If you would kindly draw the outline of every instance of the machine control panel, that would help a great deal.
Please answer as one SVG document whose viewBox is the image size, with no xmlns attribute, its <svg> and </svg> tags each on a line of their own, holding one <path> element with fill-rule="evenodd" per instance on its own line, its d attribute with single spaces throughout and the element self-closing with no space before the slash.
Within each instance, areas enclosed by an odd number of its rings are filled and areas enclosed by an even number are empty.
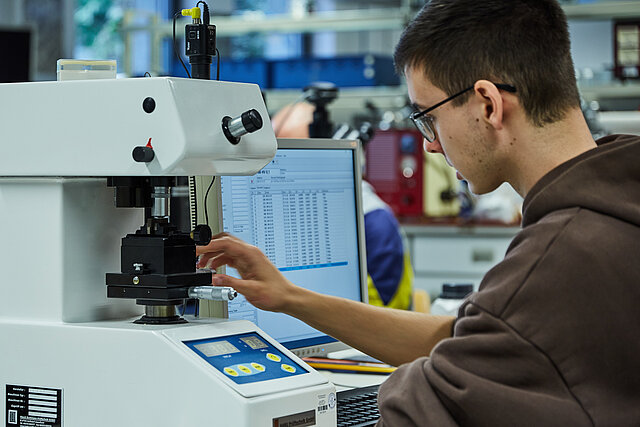
<svg viewBox="0 0 640 427">
<path fill-rule="evenodd" d="M 183 341 L 183 343 L 203 359 L 237 384 L 244 384 L 253 383 L 300 375 L 308 372 L 255 332 L 220 337 Z"/>
</svg>

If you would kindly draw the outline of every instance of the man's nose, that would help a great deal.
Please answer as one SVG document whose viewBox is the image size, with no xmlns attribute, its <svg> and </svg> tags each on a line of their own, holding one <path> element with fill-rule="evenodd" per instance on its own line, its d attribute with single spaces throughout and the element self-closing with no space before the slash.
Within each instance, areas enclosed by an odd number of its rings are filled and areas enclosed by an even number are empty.
<svg viewBox="0 0 640 427">
<path fill-rule="evenodd" d="M 423 139 L 423 146 L 425 151 L 431 153 L 437 153 L 444 154 L 444 153 L 437 137 L 436 138 L 433 142 L 430 142 L 426 139 L 427 138 Z"/>
</svg>

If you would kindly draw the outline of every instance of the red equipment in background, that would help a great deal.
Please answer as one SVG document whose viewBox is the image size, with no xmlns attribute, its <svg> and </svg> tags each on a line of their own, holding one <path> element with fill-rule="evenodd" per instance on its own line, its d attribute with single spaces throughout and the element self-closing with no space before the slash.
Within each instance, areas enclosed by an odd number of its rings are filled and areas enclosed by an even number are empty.
<svg viewBox="0 0 640 427">
<path fill-rule="evenodd" d="M 422 145 L 422 135 L 416 130 L 404 130 L 394 129 L 385 131 L 379 130 L 366 146 L 366 170 L 365 179 L 374 187 L 380 198 L 390 206 L 397 217 L 414 217 L 423 216 L 423 180 L 424 157 Z"/>
</svg>

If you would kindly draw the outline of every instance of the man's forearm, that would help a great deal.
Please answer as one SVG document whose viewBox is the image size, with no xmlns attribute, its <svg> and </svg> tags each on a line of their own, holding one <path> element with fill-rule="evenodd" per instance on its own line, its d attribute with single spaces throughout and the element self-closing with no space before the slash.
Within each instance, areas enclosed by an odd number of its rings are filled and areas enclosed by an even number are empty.
<svg viewBox="0 0 640 427">
<path fill-rule="evenodd" d="M 345 299 L 319 294 L 298 287 L 283 311 L 373 357 L 395 366 L 414 360 L 418 357 L 428 355 L 436 344 L 443 339 L 451 336 L 454 317 L 448 316 L 437 316 L 400 310 L 377 307 Z"/>
</svg>

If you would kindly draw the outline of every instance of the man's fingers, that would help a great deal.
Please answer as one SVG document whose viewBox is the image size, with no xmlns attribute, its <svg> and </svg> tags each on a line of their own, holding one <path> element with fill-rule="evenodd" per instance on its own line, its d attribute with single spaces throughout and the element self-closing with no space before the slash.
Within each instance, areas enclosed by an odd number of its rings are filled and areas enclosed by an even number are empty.
<svg viewBox="0 0 640 427">
<path fill-rule="evenodd" d="M 200 257 L 197 264 L 197 268 L 204 268 L 208 264 L 209 260 L 215 256 L 215 254 L 209 253 L 208 253 L 200 256 Z"/>
<path fill-rule="evenodd" d="M 233 267 L 235 266 L 230 264 L 234 261 L 233 259 L 227 256 L 222 253 L 208 253 L 202 255 L 199 259 L 197 264 L 197 268 L 204 268 L 210 264 L 210 268 L 214 269 L 220 266 L 225 265 L 229 265 Z M 223 259 L 223 261 L 218 261 L 219 259 Z"/>
<path fill-rule="evenodd" d="M 196 255 L 200 255 L 211 252 L 217 250 L 213 247 L 216 245 L 216 240 L 218 240 L 224 237 L 228 237 L 232 238 L 234 237 L 224 231 L 223 233 L 219 233 L 213 236 L 210 241 L 207 245 L 200 246 L 196 245 Z"/>
<path fill-rule="evenodd" d="M 212 236 L 212 240 L 215 239 L 217 239 L 221 237 L 226 236 L 233 237 L 232 235 L 226 232 L 221 232 Z"/>
<path fill-rule="evenodd" d="M 222 274 L 214 274 L 212 280 L 212 284 L 215 286 L 226 286 L 234 288 L 237 291 L 242 294 L 248 291 L 250 287 L 246 281 Z"/>
<path fill-rule="evenodd" d="M 225 255 L 218 255 L 214 257 L 213 256 L 210 266 L 210 268 L 215 269 L 223 265 L 227 265 L 233 268 L 237 267 L 236 266 L 234 262 L 233 258 L 230 257 Z"/>
<path fill-rule="evenodd" d="M 211 241 L 208 245 L 204 246 L 197 246 L 196 244 L 196 255 L 202 255 L 206 253 L 210 252 L 209 247 L 211 245 Z"/>
<path fill-rule="evenodd" d="M 196 247 L 196 254 L 201 255 L 211 253 L 215 254 L 226 253 L 235 257 L 240 256 L 251 246 L 228 234 L 224 233 L 225 234 L 220 234 L 213 238 L 208 245 Z"/>
</svg>

